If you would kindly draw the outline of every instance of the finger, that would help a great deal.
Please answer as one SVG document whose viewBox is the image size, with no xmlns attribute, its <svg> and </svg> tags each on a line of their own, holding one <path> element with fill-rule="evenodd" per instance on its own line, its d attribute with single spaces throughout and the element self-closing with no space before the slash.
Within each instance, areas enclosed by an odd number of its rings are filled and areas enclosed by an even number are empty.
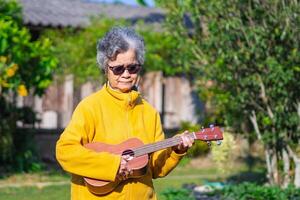
<svg viewBox="0 0 300 200">
<path fill-rule="evenodd" d="M 125 167 L 126 169 L 126 161 L 121 161 L 119 172 L 120 170 L 121 172 L 124 171 Z"/>
<path fill-rule="evenodd" d="M 129 155 L 124 155 L 124 157 L 123 157 L 127 162 L 133 159 L 133 156 Z"/>
<path fill-rule="evenodd" d="M 125 161 L 127 161 L 130 156 L 131 155 L 124 155 L 122 156 Z"/>
<path fill-rule="evenodd" d="M 187 137 L 188 147 L 191 147 L 193 145 L 194 141 L 195 140 L 191 137 L 189 136 Z"/>
<path fill-rule="evenodd" d="M 182 137 L 181 140 L 177 147 L 179 149 L 177 150 L 182 150 L 184 147 L 184 143 L 183 145 Z"/>
<path fill-rule="evenodd" d="M 129 175 L 133 175 L 133 170 L 130 170 L 129 173 Z"/>
<path fill-rule="evenodd" d="M 129 175 L 129 171 L 125 171 L 124 174 L 124 176 L 123 176 L 125 180 L 128 179 Z"/>
<path fill-rule="evenodd" d="M 185 130 L 181 135 L 183 143 L 183 146 L 186 147 L 188 146 L 189 142 L 189 131 Z"/>
<path fill-rule="evenodd" d="M 118 174 L 117 177 L 118 180 L 123 180 L 124 178 L 122 174 Z"/>
<path fill-rule="evenodd" d="M 194 142 L 194 138 L 190 135 L 188 131 L 184 131 L 183 136 L 185 140 L 185 146 L 187 147 L 191 147 L 192 146 Z"/>
<path fill-rule="evenodd" d="M 189 146 L 189 141 L 186 135 L 182 135 L 181 137 L 182 141 L 182 146 L 185 148 Z"/>
</svg>

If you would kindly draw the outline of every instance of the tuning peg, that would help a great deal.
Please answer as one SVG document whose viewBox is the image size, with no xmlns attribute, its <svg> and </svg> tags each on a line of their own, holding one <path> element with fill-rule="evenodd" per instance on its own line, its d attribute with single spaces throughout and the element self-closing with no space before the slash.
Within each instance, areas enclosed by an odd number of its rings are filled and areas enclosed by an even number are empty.
<svg viewBox="0 0 300 200">
<path fill-rule="evenodd" d="M 217 145 L 221 145 L 222 143 L 222 141 L 220 140 L 218 140 L 216 141 Z"/>
<path fill-rule="evenodd" d="M 212 142 L 208 141 L 206 142 L 208 146 L 211 146 L 211 143 Z"/>
<path fill-rule="evenodd" d="M 214 130 L 214 125 L 212 124 L 208 127 L 210 127 L 213 132 Z"/>
</svg>

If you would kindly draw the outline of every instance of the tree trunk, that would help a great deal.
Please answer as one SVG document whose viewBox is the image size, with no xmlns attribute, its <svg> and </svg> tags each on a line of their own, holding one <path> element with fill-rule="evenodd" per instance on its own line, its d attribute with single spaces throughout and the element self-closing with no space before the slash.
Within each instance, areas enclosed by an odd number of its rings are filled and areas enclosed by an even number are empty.
<svg viewBox="0 0 300 200">
<path fill-rule="evenodd" d="M 272 159 L 271 157 L 272 161 L 271 159 L 272 174 L 274 182 L 274 184 L 279 185 L 280 185 L 279 173 L 278 168 L 278 157 L 276 151 L 277 150 L 272 149 Z"/>
<path fill-rule="evenodd" d="M 274 181 L 272 173 L 271 155 L 270 151 L 267 147 L 263 147 L 265 148 L 264 153 L 265 151 L 265 157 L 267 168 L 267 177 L 268 181 L 272 186 L 274 183 Z"/>
<path fill-rule="evenodd" d="M 287 146 L 288 153 L 291 158 L 292 156 L 295 166 L 295 176 L 294 183 L 295 187 L 300 188 L 300 159 L 296 154 L 290 147 L 291 146 Z"/>
<path fill-rule="evenodd" d="M 295 176 L 294 183 L 295 187 L 300 188 L 300 161 L 299 158 L 296 162 L 294 159 L 295 165 Z"/>
<path fill-rule="evenodd" d="M 268 182 L 272 185 L 276 184 L 279 181 L 278 176 L 277 159 L 276 150 L 274 150 L 266 144 L 264 142 L 262 139 L 262 136 L 258 125 L 255 111 L 253 110 L 251 113 L 250 117 L 249 115 L 250 120 L 253 125 L 255 132 L 259 141 L 263 144 L 264 148 L 265 157 L 267 168 L 267 176 Z"/>
<path fill-rule="evenodd" d="M 288 153 L 285 149 L 282 150 L 283 166 L 284 164 L 283 169 L 283 181 L 282 183 L 284 188 L 286 188 L 289 184 L 291 180 L 290 179 L 290 172 L 289 174 L 290 166 L 290 159 Z"/>
</svg>

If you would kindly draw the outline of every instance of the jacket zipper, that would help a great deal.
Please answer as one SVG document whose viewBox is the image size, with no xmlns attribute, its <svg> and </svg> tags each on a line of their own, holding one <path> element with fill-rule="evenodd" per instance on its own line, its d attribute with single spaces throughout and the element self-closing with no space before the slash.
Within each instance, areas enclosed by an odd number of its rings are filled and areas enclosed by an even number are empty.
<svg viewBox="0 0 300 200">
<path fill-rule="evenodd" d="M 130 111 L 131 97 L 129 96 L 126 109 L 127 126 L 127 138 L 128 140 L 131 134 L 130 133 L 131 126 L 130 128 L 130 118 L 129 113 Z M 128 196 L 125 198 L 131 200 L 131 185 L 128 181 L 127 188 L 128 186 L 128 190 L 127 190 L 128 192 L 126 196 Z"/>
</svg>

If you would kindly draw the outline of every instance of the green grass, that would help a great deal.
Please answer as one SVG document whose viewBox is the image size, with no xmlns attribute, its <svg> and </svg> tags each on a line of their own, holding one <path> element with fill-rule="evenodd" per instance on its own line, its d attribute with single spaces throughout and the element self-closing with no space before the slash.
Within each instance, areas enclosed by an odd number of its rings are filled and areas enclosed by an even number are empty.
<svg viewBox="0 0 300 200">
<path fill-rule="evenodd" d="M 3 200 L 66 200 L 70 199 L 70 189 L 69 185 L 65 185 L 61 186 L 52 186 L 41 188 L 40 189 L 36 187 L 31 187 L 11 188 L 13 187 L 4 188 L 0 189 L 0 199 Z"/>
<path fill-rule="evenodd" d="M 68 174 L 57 172 L 40 172 L 42 173 L 28 174 L 17 174 L 0 180 L 0 200 L 58 200 L 66 200 L 70 199 L 70 184 L 46 186 L 44 188 L 40 185 L 32 187 L 6 187 L 5 184 L 17 183 L 21 183 L 50 182 L 68 182 L 70 179 Z M 167 177 L 154 180 L 154 186 L 159 199 L 161 200 L 164 198 L 159 194 L 167 188 L 180 188 L 183 184 L 188 183 L 192 183 L 201 184 L 205 181 L 221 181 L 226 178 L 223 174 L 219 173 L 214 166 L 206 167 L 193 167 L 183 162 L 173 170 Z M 243 168 L 239 168 L 240 171 Z"/>
<path fill-rule="evenodd" d="M 40 182 L 54 182 L 65 181 L 69 180 L 69 176 L 70 177 L 68 174 L 61 171 L 41 171 L 43 172 L 29 173 L 18 173 L 11 175 L 12 174 L 3 175 L 0 179 L 0 186 L 4 184 L 18 183 L 22 183 L 22 184 L 26 183 L 31 184 L 29 183 Z"/>
</svg>

